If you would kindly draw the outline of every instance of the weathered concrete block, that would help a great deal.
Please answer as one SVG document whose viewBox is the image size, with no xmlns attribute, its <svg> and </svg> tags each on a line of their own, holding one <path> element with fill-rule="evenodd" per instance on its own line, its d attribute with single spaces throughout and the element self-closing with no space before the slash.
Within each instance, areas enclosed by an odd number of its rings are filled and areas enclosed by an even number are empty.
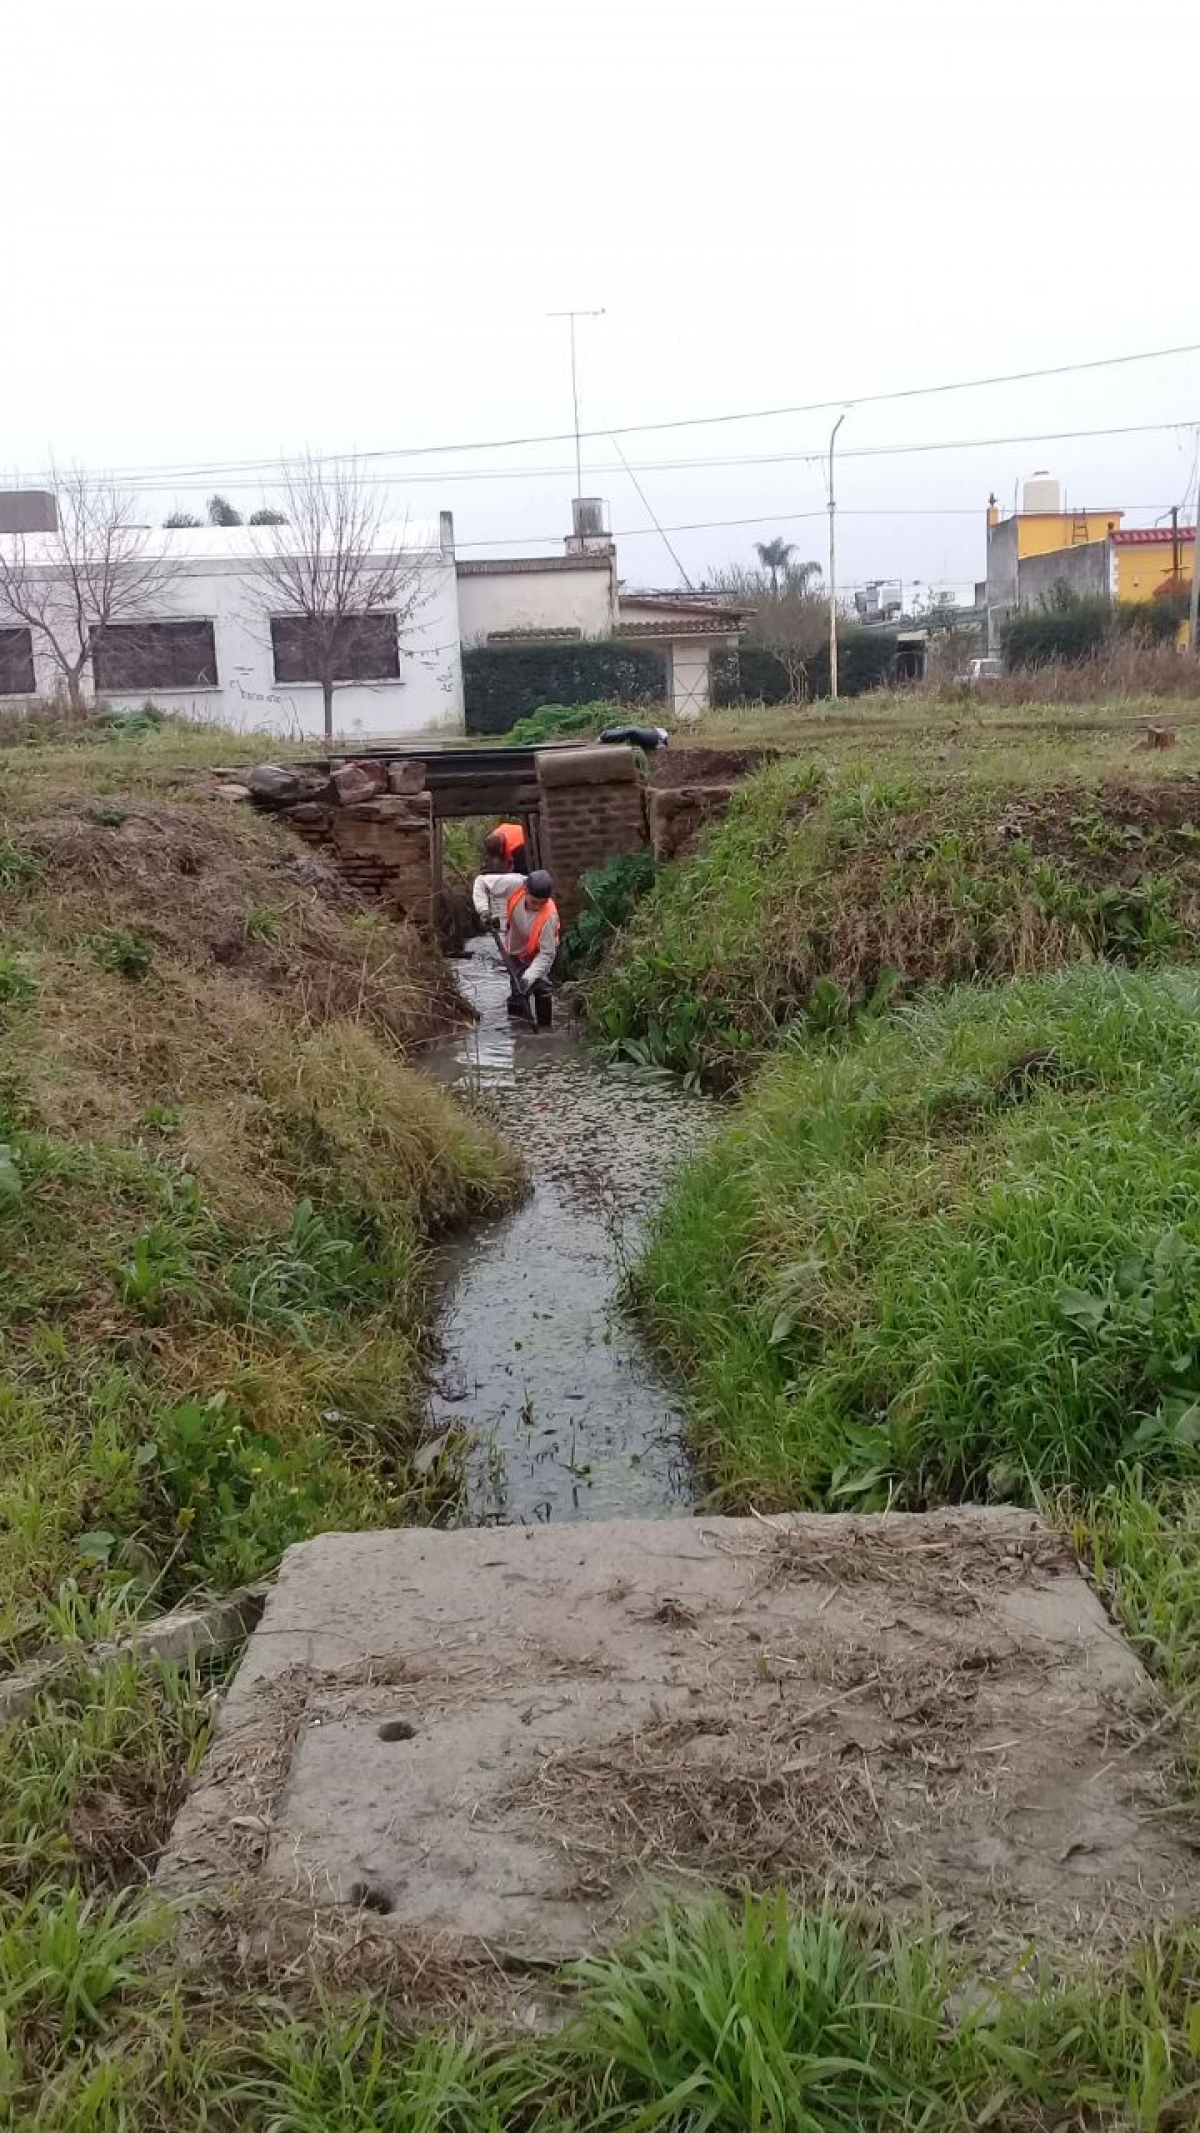
<svg viewBox="0 0 1200 2133">
<path fill-rule="evenodd" d="M 636 782 L 638 774 L 634 753 L 628 746 L 613 746 L 539 752 L 536 757 L 538 779 L 542 787 L 582 787 Z"/>
<path fill-rule="evenodd" d="M 303 1944 L 323 1945 L 338 1923 L 435 1942 L 440 1952 L 560 1960 L 629 1933 L 667 1888 L 696 1889 L 747 1872 L 747 1828 L 728 1808 L 760 1787 L 759 1851 L 748 1871 L 800 1893 L 864 1885 L 902 1921 L 938 1900 L 994 1936 L 1002 1919 L 1017 1949 L 1055 1925 L 1083 1943 L 1118 1919 L 1134 1929 L 1195 1915 L 1200 1863 L 1160 1801 L 1171 1754 L 1150 1683 L 1058 1534 L 1027 1512 L 971 1509 L 928 1515 L 662 1519 L 469 1530 L 328 1534 L 289 1550 L 158 1874 L 163 1889 L 225 1903 L 232 1887 L 264 1921 L 299 1904 Z"/>
</svg>

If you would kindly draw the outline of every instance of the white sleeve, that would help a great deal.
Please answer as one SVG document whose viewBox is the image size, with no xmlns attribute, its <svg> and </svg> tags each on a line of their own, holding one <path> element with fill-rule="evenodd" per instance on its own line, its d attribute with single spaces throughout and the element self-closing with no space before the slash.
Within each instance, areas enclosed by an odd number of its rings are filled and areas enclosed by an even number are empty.
<svg viewBox="0 0 1200 2133">
<path fill-rule="evenodd" d="M 483 873 L 475 878 L 472 890 L 472 901 L 478 916 L 486 921 L 490 917 L 503 921 L 506 913 L 507 900 L 515 888 L 525 886 L 525 876 L 512 873 Z"/>
</svg>

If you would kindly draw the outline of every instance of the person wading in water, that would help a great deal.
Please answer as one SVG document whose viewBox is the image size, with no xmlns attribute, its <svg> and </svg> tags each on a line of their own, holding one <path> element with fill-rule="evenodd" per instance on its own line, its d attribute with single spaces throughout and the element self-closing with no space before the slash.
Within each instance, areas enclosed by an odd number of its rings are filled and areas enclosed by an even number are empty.
<svg viewBox="0 0 1200 2133">
<path fill-rule="evenodd" d="M 502 944 L 512 988 L 506 1009 L 510 1015 L 531 1016 L 540 1030 L 552 1026 L 553 1000 L 549 979 L 559 946 L 561 927 L 550 875 L 540 868 L 526 877 L 514 871 L 480 873 L 473 885 L 473 904 L 478 915 Z"/>
<path fill-rule="evenodd" d="M 485 864 L 494 871 L 506 871 L 527 876 L 530 870 L 524 826 L 514 823 L 501 823 L 489 833 L 485 841 Z"/>
</svg>

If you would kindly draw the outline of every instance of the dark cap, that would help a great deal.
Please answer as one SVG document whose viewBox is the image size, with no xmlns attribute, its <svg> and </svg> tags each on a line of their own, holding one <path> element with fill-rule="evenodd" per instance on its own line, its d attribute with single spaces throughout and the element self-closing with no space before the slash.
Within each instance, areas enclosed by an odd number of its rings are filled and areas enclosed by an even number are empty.
<svg viewBox="0 0 1200 2133">
<path fill-rule="evenodd" d="M 538 900 L 544 900 L 553 897 L 553 881 L 549 872 L 540 869 L 531 872 L 527 879 L 526 890 L 528 895 Z"/>
</svg>

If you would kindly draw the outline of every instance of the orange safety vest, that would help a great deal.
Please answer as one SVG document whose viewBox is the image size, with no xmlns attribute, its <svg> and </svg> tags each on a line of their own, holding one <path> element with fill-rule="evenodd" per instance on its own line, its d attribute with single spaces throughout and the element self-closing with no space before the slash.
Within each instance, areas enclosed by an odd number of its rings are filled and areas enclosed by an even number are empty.
<svg viewBox="0 0 1200 2133">
<path fill-rule="evenodd" d="M 520 825 L 512 823 L 500 823 L 492 833 L 503 840 L 504 859 L 511 863 L 514 853 L 524 845 L 526 841 L 524 828 Z"/>
<path fill-rule="evenodd" d="M 550 918 L 558 919 L 557 906 L 552 898 L 548 898 L 537 912 L 528 940 L 521 952 L 522 960 L 532 962 L 538 953 L 541 935 Z M 526 887 L 522 885 L 511 892 L 506 905 L 506 922 L 510 936 L 513 915 L 518 904 L 527 895 Z"/>
</svg>

